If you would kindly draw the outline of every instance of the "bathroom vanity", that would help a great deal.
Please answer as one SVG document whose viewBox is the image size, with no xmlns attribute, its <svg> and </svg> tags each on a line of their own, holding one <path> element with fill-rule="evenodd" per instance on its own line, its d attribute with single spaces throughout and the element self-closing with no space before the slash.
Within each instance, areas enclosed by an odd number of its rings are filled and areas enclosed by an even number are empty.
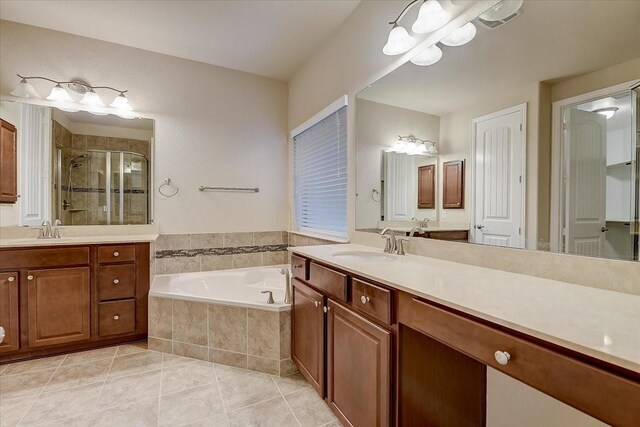
<svg viewBox="0 0 640 427">
<path fill-rule="evenodd" d="M 133 236 L 109 237 L 98 237 L 51 239 L 8 239 L 0 242 L 0 326 L 4 326 L 5 336 L 0 345 L 0 362 L 27 358 L 96 347 L 147 338 L 147 301 L 150 279 L 150 241 L 156 237 L 140 238 Z"/>
<path fill-rule="evenodd" d="M 487 368 L 492 368 L 608 424 L 620 426 L 638 425 L 640 418 L 640 367 L 637 317 L 638 297 L 581 286 L 422 257 L 388 255 L 358 244 L 292 248 L 293 294 L 292 327 L 292 358 L 304 375 L 345 425 L 362 426 L 386 425 L 483 426 L 487 424 Z"/>
</svg>

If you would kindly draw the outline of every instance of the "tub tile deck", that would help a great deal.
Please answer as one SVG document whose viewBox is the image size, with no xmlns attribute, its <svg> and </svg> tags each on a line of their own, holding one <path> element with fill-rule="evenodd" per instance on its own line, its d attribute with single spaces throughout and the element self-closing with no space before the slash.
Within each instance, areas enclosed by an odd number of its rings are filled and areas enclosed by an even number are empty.
<svg viewBox="0 0 640 427">
<path fill-rule="evenodd" d="M 63 426 L 194 426 L 336 426 L 340 425 L 326 405 L 299 373 L 286 377 L 280 377 L 148 350 L 145 342 L 0 366 L 0 425 L 7 427 L 20 425 Z"/>
</svg>

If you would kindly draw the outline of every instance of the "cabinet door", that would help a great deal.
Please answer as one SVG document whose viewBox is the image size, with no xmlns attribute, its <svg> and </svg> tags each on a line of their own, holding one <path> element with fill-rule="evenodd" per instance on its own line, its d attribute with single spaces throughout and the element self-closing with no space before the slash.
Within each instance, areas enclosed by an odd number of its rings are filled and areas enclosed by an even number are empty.
<svg viewBox="0 0 640 427">
<path fill-rule="evenodd" d="M 391 333 L 347 309 L 329 300 L 328 304 L 327 331 L 327 400 L 345 425 L 369 427 L 370 426 L 390 426 L 390 391 Z"/>
<path fill-rule="evenodd" d="M 33 270 L 28 272 L 28 304 L 29 322 L 28 326 L 29 344 L 32 347 L 61 344 L 84 340 L 90 338 L 90 267 L 81 268 L 67 268 L 40 270 Z"/>
<path fill-rule="evenodd" d="M 443 209 L 464 209 L 464 160 L 460 160 L 458 161 L 443 162 Z"/>
<path fill-rule="evenodd" d="M 15 203 L 17 199 L 17 148 L 16 129 L 12 124 L 0 119 L 0 203 Z"/>
<path fill-rule="evenodd" d="M 323 296 L 294 278 L 293 285 L 292 328 L 292 358 L 302 373 L 323 398 L 325 394 L 325 381 L 324 338 L 325 328 L 323 308 Z"/>
<path fill-rule="evenodd" d="M 19 274 L 16 272 L 0 273 L 0 325 L 4 330 L 4 338 L 0 344 L 0 353 L 15 351 L 19 348 L 19 293 L 18 280 Z"/>
<path fill-rule="evenodd" d="M 426 165 L 418 168 L 418 209 L 435 209 L 435 165 Z"/>
</svg>

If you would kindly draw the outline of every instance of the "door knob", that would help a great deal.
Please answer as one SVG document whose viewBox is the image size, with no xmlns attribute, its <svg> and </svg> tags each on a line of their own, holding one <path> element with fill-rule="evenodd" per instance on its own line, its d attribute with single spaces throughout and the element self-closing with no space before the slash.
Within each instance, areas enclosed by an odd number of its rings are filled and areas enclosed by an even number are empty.
<svg viewBox="0 0 640 427">
<path fill-rule="evenodd" d="M 113 319 L 117 321 L 118 319 L 119 321 L 119 315 L 114 315 Z"/>
<path fill-rule="evenodd" d="M 498 363 L 502 365 L 507 365 L 511 357 L 511 356 L 508 352 L 504 351 L 496 351 L 494 355 L 495 358 Z"/>
<path fill-rule="evenodd" d="M 330 307 L 324 306 L 323 308 L 323 312 L 326 313 L 328 313 L 330 311 Z"/>
<path fill-rule="evenodd" d="M 608 228 L 607 228 L 603 226 L 601 229 L 601 232 L 605 232 L 608 231 Z"/>
<path fill-rule="evenodd" d="M 480 230 L 484 228 L 484 225 L 475 225 L 475 229 L 476 228 Z"/>
</svg>

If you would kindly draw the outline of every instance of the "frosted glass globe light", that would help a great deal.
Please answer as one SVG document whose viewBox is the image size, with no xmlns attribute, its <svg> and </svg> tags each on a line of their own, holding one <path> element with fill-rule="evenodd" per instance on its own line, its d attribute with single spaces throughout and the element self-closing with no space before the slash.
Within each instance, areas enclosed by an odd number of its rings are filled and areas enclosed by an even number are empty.
<svg viewBox="0 0 640 427">
<path fill-rule="evenodd" d="M 383 49 L 383 53 L 390 56 L 405 53 L 414 47 L 417 42 L 415 38 L 409 35 L 406 29 L 396 24 L 388 35 L 388 40 Z"/>
<path fill-rule="evenodd" d="M 22 98 L 40 98 L 40 97 L 35 90 L 31 84 L 26 81 L 26 79 L 22 79 L 11 93 L 11 95 Z"/>
<path fill-rule="evenodd" d="M 118 95 L 110 105 L 110 107 L 116 108 L 120 110 L 127 111 L 132 111 L 133 109 L 129 103 L 128 99 L 126 98 L 124 94 L 120 93 L 122 94 Z"/>
<path fill-rule="evenodd" d="M 46 98 L 48 100 L 65 103 L 72 103 L 73 101 L 67 92 L 60 84 L 56 84 L 56 86 L 52 89 L 50 93 Z"/>
<path fill-rule="evenodd" d="M 427 0 L 422 5 L 419 10 L 418 16 L 412 27 L 412 31 L 415 33 L 422 34 L 434 31 L 442 27 L 447 23 L 448 23 L 451 17 L 450 13 L 443 9 L 439 2 L 436 0 Z"/>
<path fill-rule="evenodd" d="M 440 41 L 445 45 L 454 47 L 463 45 L 471 41 L 475 37 L 477 30 L 474 24 L 470 22 L 455 30 Z"/>
<path fill-rule="evenodd" d="M 428 66 L 434 64 L 440 60 L 443 54 L 441 49 L 437 45 L 432 45 L 425 49 L 413 58 L 410 60 L 413 64 L 421 66 Z"/>
<path fill-rule="evenodd" d="M 90 90 L 86 92 L 82 99 L 80 101 L 81 104 L 91 107 L 104 107 L 105 105 L 97 94 L 93 89 L 90 89 Z"/>
</svg>

